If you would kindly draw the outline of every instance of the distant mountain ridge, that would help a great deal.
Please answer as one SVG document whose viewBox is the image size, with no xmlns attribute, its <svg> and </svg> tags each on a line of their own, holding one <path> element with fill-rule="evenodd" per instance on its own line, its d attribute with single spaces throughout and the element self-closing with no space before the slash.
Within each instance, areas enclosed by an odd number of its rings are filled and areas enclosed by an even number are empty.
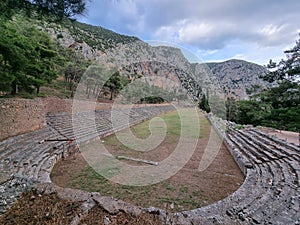
<svg viewBox="0 0 300 225">
<path fill-rule="evenodd" d="M 260 76 L 268 73 L 268 70 L 264 67 L 257 64 L 248 62 L 243 60 L 232 59 L 224 62 L 216 63 L 206 63 L 211 70 L 213 74 L 216 78 L 222 84 L 224 92 L 232 97 L 243 99 L 247 99 L 249 96 L 248 91 L 254 86 L 264 88 L 269 86 L 269 83 L 261 79 Z"/>
<path fill-rule="evenodd" d="M 137 38 L 118 34 L 114 32 L 104 28 L 76 22 L 71 25 L 70 23 L 58 24 L 48 24 L 47 30 L 51 35 L 55 39 L 62 45 L 73 49 L 80 53 L 87 59 L 93 61 L 112 63 L 116 64 L 120 68 L 126 68 L 131 67 L 130 70 L 143 76 L 151 77 L 158 76 L 162 77 L 163 73 L 167 77 L 171 77 L 172 82 L 177 83 L 178 87 L 185 87 L 192 98 L 197 99 L 208 89 L 211 95 L 219 91 L 224 92 L 226 96 L 229 96 L 241 99 L 249 99 L 247 91 L 253 85 L 260 86 L 263 88 L 269 85 L 258 77 L 268 71 L 262 66 L 241 60 L 230 60 L 219 63 L 190 63 L 178 48 L 163 46 L 153 47 Z M 132 66 L 136 66 L 135 70 Z"/>
</svg>

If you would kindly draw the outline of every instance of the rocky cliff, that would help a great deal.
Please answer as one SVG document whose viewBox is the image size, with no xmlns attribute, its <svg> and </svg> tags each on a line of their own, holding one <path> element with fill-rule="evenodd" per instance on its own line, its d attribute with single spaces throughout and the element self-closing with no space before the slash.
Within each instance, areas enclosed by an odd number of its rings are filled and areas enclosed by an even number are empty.
<svg viewBox="0 0 300 225">
<path fill-rule="evenodd" d="M 255 86 L 257 88 L 263 88 L 268 87 L 268 83 L 259 78 L 260 75 L 264 75 L 268 72 L 266 68 L 262 66 L 252 63 L 241 60 L 232 59 L 234 60 L 229 60 L 224 62 L 218 63 L 209 63 L 207 64 L 214 76 L 221 84 L 223 88 L 224 93 L 233 97 L 243 99 L 247 99 L 249 95 L 250 90 Z"/>
<path fill-rule="evenodd" d="M 163 84 L 163 78 L 173 82 L 178 90 L 185 88 L 192 98 L 197 99 L 208 90 L 210 94 L 223 93 L 237 98 L 244 99 L 248 98 L 247 90 L 253 85 L 265 87 L 268 84 L 259 79 L 259 75 L 266 73 L 266 69 L 261 66 L 241 60 L 231 60 L 220 63 L 209 63 L 207 64 L 191 63 L 185 58 L 180 49 L 167 46 L 162 46 L 154 47 L 134 37 L 130 37 L 118 34 L 100 27 L 96 27 L 89 25 L 75 22 L 72 27 L 70 24 L 58 25 L 51 25 L 46 28 L 53 38 L 58 40 L 61 45 L 71 48 L 82 54 L 88 60 L 105 63 L 113 63 L 123 72 L 131 72 L 149 78 L 154 81 L 154 84 L 163 87 L 174 88 L 174 85 Z"/>
</svg>

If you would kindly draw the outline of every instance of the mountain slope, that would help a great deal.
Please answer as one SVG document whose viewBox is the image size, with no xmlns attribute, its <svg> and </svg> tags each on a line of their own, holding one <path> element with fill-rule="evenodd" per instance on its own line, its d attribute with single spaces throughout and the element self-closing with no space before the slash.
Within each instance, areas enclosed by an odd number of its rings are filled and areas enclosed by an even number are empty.
<svg viewBox="0 0 300 225">
<path fill-rule="evenodd" d="M 246 61 L 233 59 L 234 60 L 229 60 L 224 62 L 218 63 L 207 63 L 213 74 L 216 78 L 221 84 L 225 93 L 226 94 L 236 98 L 244 99 L 248 99 L 248 91 L 254 86 L 263 88 L 269 86 L 269 84 L 258 77 L 267 73 L 269 71 L 265 67 L 252 63 Z"/>
<path fill-rule="evenodd" d="M 114 63 L 120 70 L 130 67 L 130 70 L 143 76 L 153 76 L 164 73 L 168 77 L 172 77 L 172 81 L 177 83 L 177 87 L 185 87 L 193 98 L 198 99 L 201 93 L 206 93 L 205 89 L 209 89 L 209 94 L 215 94 L 219 92 L 224 92 L 226 96 L 230 95 L 236 98 L 245 99 L 249 97 L 247 91 L 254 85 L 264 88 L 268 84 L 260 79 L 259 75 L 267 73 L 267 70 L 263 67 L 255 64 L 240 60 L 231 60 L 220 63 L 206 63 L 208 64 L 189 63 L 182 53 L 180 49 L 167 46 L 163 46 L 153 47 L 137 38 L 121 35 L 103 28 L 77 22 L 73 23 L 66 22 L 62 24 L 50 24 L 46 25 L 46 29 L 51 35 L 55 39 L 62 45 L 75 50 L 83 55 L 86 59 L 97 62 Z M 150 65 L 149 62 L 155 62 Z M 132 68 L 134 65 L 136 69 Z"/>
</svg>

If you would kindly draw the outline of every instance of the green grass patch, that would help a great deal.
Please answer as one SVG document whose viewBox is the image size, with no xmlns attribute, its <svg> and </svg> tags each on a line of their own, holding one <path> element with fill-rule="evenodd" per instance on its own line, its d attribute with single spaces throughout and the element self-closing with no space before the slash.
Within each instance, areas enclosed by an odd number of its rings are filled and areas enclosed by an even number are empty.
<svg viewBox="0 0 300 225">
<path fill-rule="evenodd" d="M 164 181 L 158 184 L 139 187 L 123 185 L 119 185 L 111 182 L 105 178 L 95 172 L 91 167 L 87 167 L 82 171 L 78 174 L 74 175 L 72 180 L 69 185 L 73 188 L 80 189 L 92 192 L 98 192 L 103 195 L 109 195 L 122 200 L 131 202 L 138 205 L 143 206 L 148 206 L 152 205 L 158 207 L 164 208 L 164 204 L 174 204 L 174 211 L 179 210 L 196 208 L 201 206 L 201 202 L 199 200 L 201 197 L 201 192 L 190 192 L 187 186 L 175 185 L 168 182 L 169 181 Z"/>
<path fill-rule="evenodd" d="M 167 205 L 173 204 L 174 206 L 173 210 L 186 210 L 195 208 L 201 206 L 201 191 L 190 188 L 183 182 L 177 181 L 176 183 L 169 179 L 156 184 L 141 187 L 135 186 L 120 185 L 112 182 L 97 173 L 90 167 L 85 167 L 80 173 L 74 174 L 69 183 L 69 187 L 86 190 L 92 192 L 98 192 L 103 195 L 109 195 L 144 207 L 153 206 L 163 208 Z M 186 135 L 192 138 L 203 138 L 208 137 L 210 129 L 210 124 L 202 114 L 197 115 L 200 125 L 193 121 L 189 121 L 192 112 L 186 111 L 182 115 L 182 120 L 187 122 L 183 124 L 184 128 L 182 129 L 180 115 L 176 112 L 172 112 L 161 116 L 160 118 L 163 119 L 167 127 L 166 142 L 168 144 L 177 141 L 183 129 L 185 129 Z M 130 157 L 140 158 L 142 153 L 132 150 L 125 146 L 118 140 L 116 136 L 112 135 L 103 139 L 105 144 L 106 145 L 114 149 L 115 152 L 123 154 L 127 152 Z M 150 134 L 149 125 L 150 121 L 147 121 L 130 128 L 132 132 L 136 137 L 143 138 L 147 138 Z M 107 177 L 112 177 L 120 172 L 118 167 L 111 165 L 113 166 L 101 171 L 101 173 Z M 154 121 L 152 124 L 155 130 L 163 130 L 162 125 L 158 122 Z M 200 126 L 200 132 L 194 132 L 195 126 Z M 128 129 L 120 132 L 126 134 Z"/>
<path fill-rule="evenodd" d="M 159 117 L 165 122 L 167 128 L 166 137 L 174 139 L 174 137 L 178 138 L 182 133 L 182 129 L 186 135 L 193 138 L 204 138 L 208 137 L 210 130 L 209 131 L 210 124 L 206 118 L 202 115 L 198 117 L 199 123 L 188 119 L 192 113 L 187 110 L 185 110 L 182 116 L 182 121 L 179 115 L 176 111 L 165 114 Z M 120 131 L 120 135 L 124 134 L 125 136 L 129 131 L 130 129 L 133 134 L 138 138 L 145 139 L 151 134 L 149 127 L 150 121 L 146 121 L 130 128 L 124 130 Z M 107 146 L 112 146 L 116 148 L 125 149 L 130 149 L 119 141 L 115 135 L 111 135 L 103 139 Z M 154 131 L 159 132 L 163 129 L 162 125 L 154 121 Z M 200 132 L 196 132 L 197 128 L 198 130 L 200 125 Z"/>
</svg>

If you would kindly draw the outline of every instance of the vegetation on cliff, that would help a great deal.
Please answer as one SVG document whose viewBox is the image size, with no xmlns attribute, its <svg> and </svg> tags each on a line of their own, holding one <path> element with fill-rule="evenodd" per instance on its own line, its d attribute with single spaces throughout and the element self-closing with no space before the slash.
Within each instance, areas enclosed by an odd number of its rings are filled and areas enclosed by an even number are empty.
<svg viewBox="0 0 300 225">
<path fill-rule="evenodd" d="M 62 19 L 73 16 L 77 14 L 81 14 L 84 10 L 84 1 L 59 1 L 59 4 L 52 4 L 52 1 L 24 1 L 7 0 L 0 3 L 0 10 L 1 14 L 0 19 L 0 78 L 0 91 L 5 94 L 8 93 L 15 95 L 19 93 L 27 93 L 32 94 L 36 89 L 36 94 L 40 94 L 40 88 L 45 85 L 50 83 L 57 78 L 64 69 L 67 61 L 74 61 L 73 56 L 68 49 L 63 48 L 51 39 L 48 33 L 43 30 L 45 28 L 38 24 L 38 18 L 45 17 L 42 21 Z"/>
<path fill-rule="evenodd" d="M 131 42 L 138 40 L 137 38 L 120 35 L 109 30 L 103 28 L 77 22 L 72 19 L 75 15 L 85 13 L 85 1 L 80 0 L 72 1 L 58 1 L 59 4 L 54 4 L 54 1 L 4 0 L 0 4 L 0 79 L 0 90 L 1 96 L 14 96 L 29 97 L 49 95 L 56 95 L 62 97 L 73 97 L 76 87 L 85 71 L 93 62 L 76 50 L 76 43 L 82 43 L 83 41 L 93 48 L 102 51 L 111 48 L 116 47 L 117 44 Z M 71 34 L 66 39 L 73 44 L 70 45 L 60 42 L 66 34 Z M 68 39 L 75 37 L 73 41 Z"/>
<path fill-rule="evenodd" d="M 19 23 L 19 21 L 24 19 L 22 17 L 16 18 L 12 21 L 8 21 L 0 24 L 0 31 L 2 35 L 0 37 L 0 62 L 1 72 L 0 89 L 3 91 L 8 91 L 15 95 L 18 91 L 23 90 L 27 92 L 32 92 L 35 88 L 38 95 L 41 86 L 48 82 L 50 82 L 57 77 L 57 70 L 62 62 L 55 45 L 50 39 L 48 35 L 25 22 Z"/>
</svg>

